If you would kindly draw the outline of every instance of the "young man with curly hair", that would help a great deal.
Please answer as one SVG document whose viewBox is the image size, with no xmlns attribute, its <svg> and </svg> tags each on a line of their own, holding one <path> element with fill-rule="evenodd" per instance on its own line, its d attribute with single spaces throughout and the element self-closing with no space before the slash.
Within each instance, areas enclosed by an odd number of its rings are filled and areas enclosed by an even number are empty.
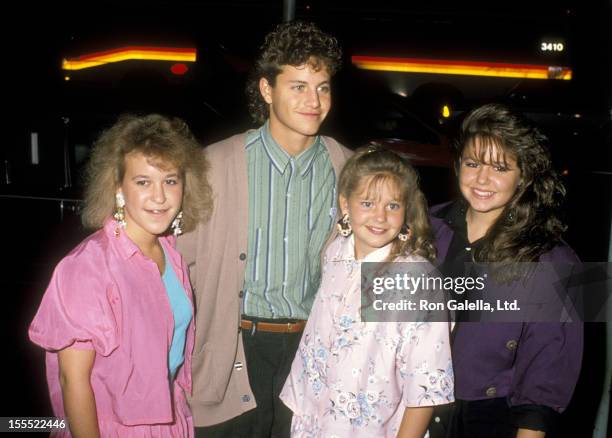
<svg viewBox="0 0 612 438">
<path fill-rule="evenodd" d="M 351 152 L 331 138 L 318 135 L 319 128 L 331 108 L 331 78 L 341 65 L 341 51 L 336 40 L 310 23 L 294 22 L 280 25 L 266 37 L 247 87 L 251 115 L 262 126 L 206 147 L 205 153 L 211 167 L 209 176 L 214 195 L 214 210 L 211 219 L 180 239 L 179 247 L 189 265 L 196 301 L 196 341 L 193 360 L 193 395 L 190 401 L 197 437 L 289 437 L 291 412 L 278 398 L 294 357 L 320 281 L 320 252 L 336 220 L 335 191 L 337 176 Z"/>
</svg>

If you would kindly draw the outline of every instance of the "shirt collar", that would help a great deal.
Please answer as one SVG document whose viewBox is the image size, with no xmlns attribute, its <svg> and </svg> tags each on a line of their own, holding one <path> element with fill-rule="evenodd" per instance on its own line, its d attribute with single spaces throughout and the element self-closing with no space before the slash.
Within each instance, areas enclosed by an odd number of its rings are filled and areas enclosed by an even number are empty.
<svg viewBox="0 0 612 438">
<path fill-rule="evenodd" d="M 259 130 L 261 140 L 264 148 L 270 160 L 279 173 L 283 174 L 292 160 L 296 169 L 299 173 L 301 177 L 305 177 L 309 173 L 312 168 L 313 163 L 317 155 L 322 149 L 322 144 L 320 136 L 316 136 L 314 143 L 299 155 L 296 157 L 291 157 L 272 137 L 269 127 L 269 120 Z"/>
<path fill-rule="evenodd" d="M 330 257 L 330 261 L 336 261 L 355 262 L 354 238 L 353 234 L 346 238 L 340 237 L 341 240 L 337 252 Z M 381 262 L 386 260 L 392 248 L 393 242 L 392 242 L 382 247 L 377 249 L 368 254 L 367 256 L 356 262 Z"/>
<path fill-rule="evenodd" d="M 137 254 L 142 254 L 141 250 L 138 247 L 127 235 L 124 228 L 119 225 L 116 220 L 109 218 L 104 222 L 104 231 L 108 238 L 118 250 L 124 259 L 128 259 Z M 175 245 L 176 238 L 174 236 L 160 237 L 160 241 L 165 252 L 167 258 L 169 257 L 175 264 L 180 265 L 176 259 L 175 251 L 172 251 Z"/>
<path fill-rule="evenodd" d="M 463 199 L 461 199 L 451 203 L 437 213 L 437 217 L 442 219 L 456 232 L 460 232 L 467 235 L 467 225 L 466 221 L 467 205 Z"/>
<path fill-rule="evenodd" d="M 323 149 L 323 147 L 320 136 L 316 136 L 314 143 L 297 157 L 295 159 L 298 170 L 299 169 L 301 177 L 305 177 L 311 170 L 314 162 L 316 158 Z"/>
<path fill-rule="evenodd" d="M 470 243 L 468 239 L 468 234 L 466 218 L 467 208 L 468 204 L 464 199 L 460 199 L 446 206 L 442 211 L 438 212 L 438 216 L 445 221 L 455 234 L 461 236 L 466 246 L 468 245 L 473 248 L 478 247 L 483 244 L 485 237 L 482 237 L 475 241 Z"/>
<path fill-rule="evenodd" d="M 104 224 L 104 231 L 107 236 L 109 241 L 116 247 L 123 257 L 125 259 L 129 259 L 135 254 L 140 252 L 140 250 L 137 246 L 127 235 L 124 228 L 119 225 L 115 219 L 107 218 Z"/>
</svg>

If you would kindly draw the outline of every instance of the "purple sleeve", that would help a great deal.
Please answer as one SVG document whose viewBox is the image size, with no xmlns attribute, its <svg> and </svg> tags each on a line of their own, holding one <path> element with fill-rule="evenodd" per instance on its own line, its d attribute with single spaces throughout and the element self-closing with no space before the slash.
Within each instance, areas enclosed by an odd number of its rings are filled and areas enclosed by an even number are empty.
<svg viewBox="0 0 612 438">
<path fill-rule="evenodd" d="M 509 399 L 512 406 L 532 404 L 549 406 L 558 412 L 562 412 L 570 402 L 580 371 L 582 358 L 583 344 L 583 323 L 578 322 L 570 323 L 531 323 L 525 324 L 519 349 L 517 352 L 514 378 Z"/>
</svg>

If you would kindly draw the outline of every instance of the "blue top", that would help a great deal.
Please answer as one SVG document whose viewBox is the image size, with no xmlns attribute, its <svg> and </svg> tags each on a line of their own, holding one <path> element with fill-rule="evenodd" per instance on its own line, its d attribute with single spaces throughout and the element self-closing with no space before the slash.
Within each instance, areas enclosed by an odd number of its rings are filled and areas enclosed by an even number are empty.
<svg viewBox="0 0 612 438">
<path fill-rule="evenodd" d="M 174 328 L 171 347 L 169 353 L 168 361 L 169 375 L 171 381 L 175 378 L 176 372 L 184 361 L 184 353 L 186 338 L 186 332 L 192 318 L 192 310 L 190 302 L 186 296 L 184 288 L 177 277 L 173 267 L 166 257 L 165 268 L 162 278 L 169 300 L 173 314 L 174 324 Z"/>
</svg>

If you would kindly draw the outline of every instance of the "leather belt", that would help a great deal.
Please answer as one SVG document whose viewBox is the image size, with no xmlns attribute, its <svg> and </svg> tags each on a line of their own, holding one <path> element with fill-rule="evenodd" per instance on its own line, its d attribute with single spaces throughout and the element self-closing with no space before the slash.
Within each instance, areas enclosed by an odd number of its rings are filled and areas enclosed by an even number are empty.
<svg viewBox="0 0 612 438">
<path fill-rule="evenodd" d="M 241 329 L 247 330 L 251 330 L 253 333 L 257 331 L 280 333 L 299 333 L 303 331 L 307 321 L 300 320 L 295 322 L 283 323 L 275 323 L 260 321 L 253 322 L 253 321 L 242 319 L 240 323 Z"/>
</svg>

